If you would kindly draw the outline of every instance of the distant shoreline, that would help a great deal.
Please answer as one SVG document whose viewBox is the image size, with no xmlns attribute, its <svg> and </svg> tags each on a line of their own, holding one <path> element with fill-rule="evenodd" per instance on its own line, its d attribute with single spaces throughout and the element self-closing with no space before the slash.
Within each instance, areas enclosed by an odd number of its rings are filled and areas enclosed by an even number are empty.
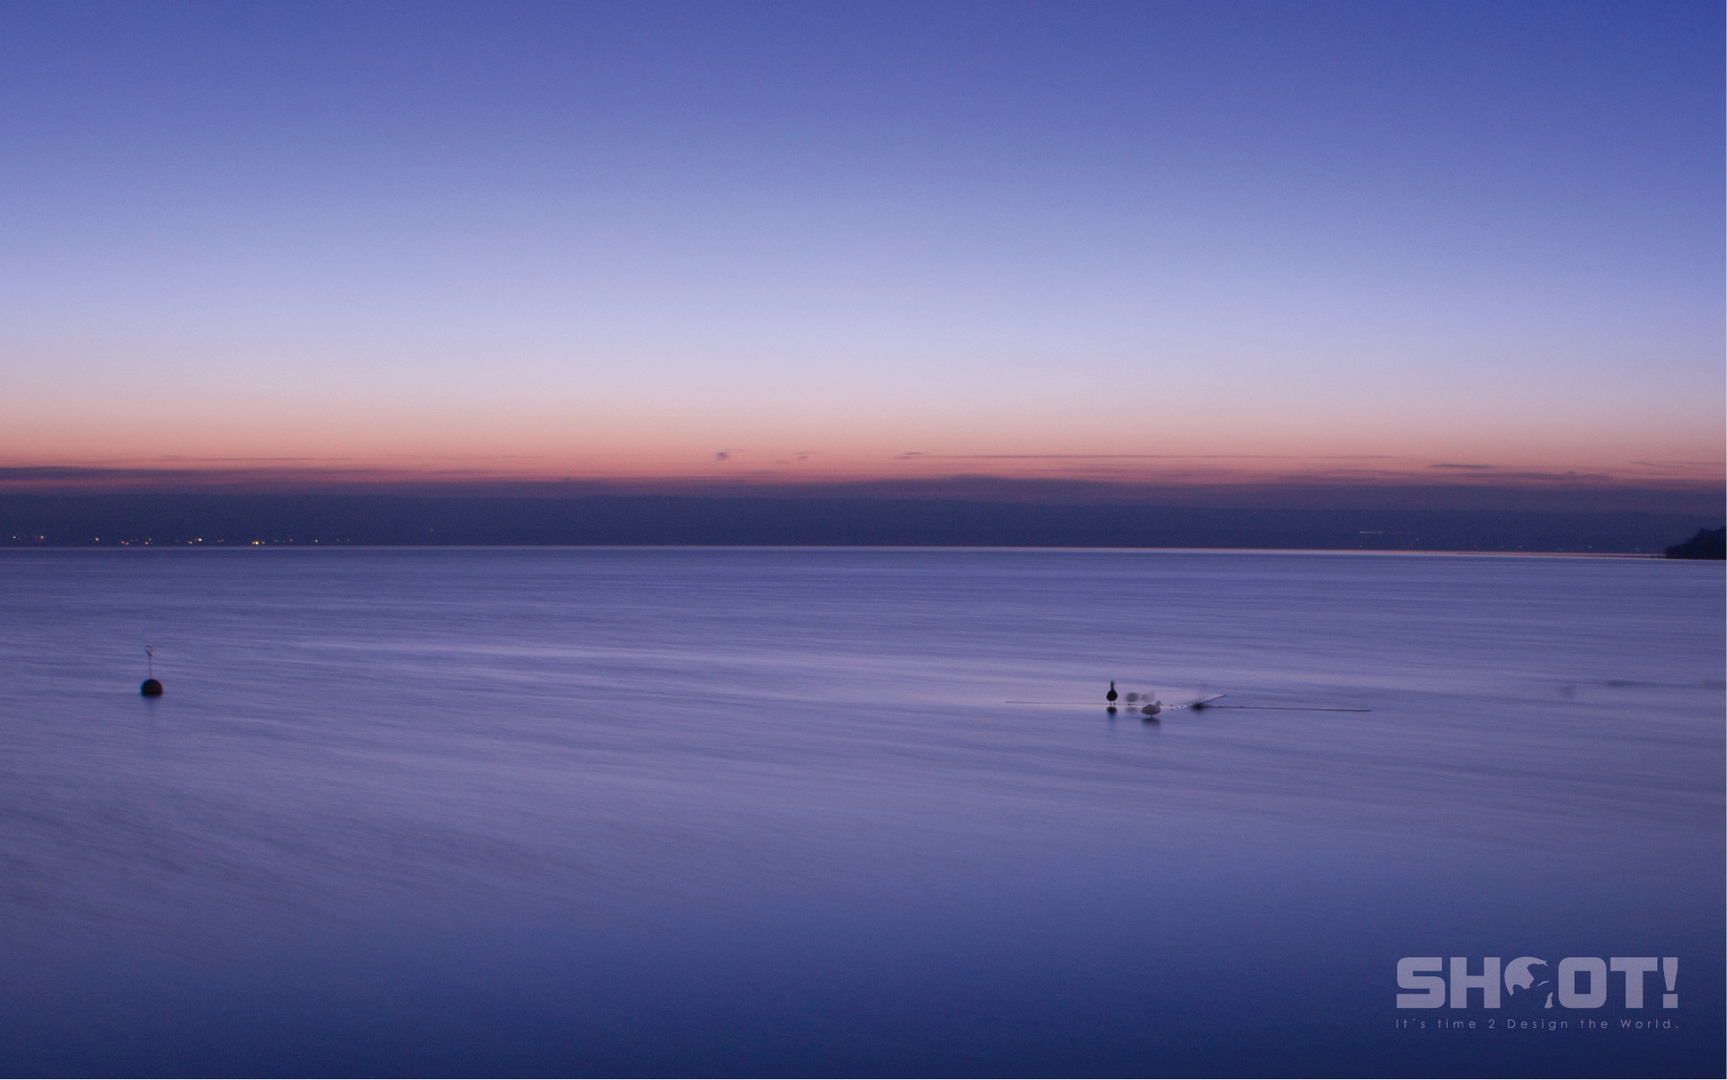
<svg viewBox="0 0 1727 1080">
<path fill-rule="evenodd" d="M 1368 507 L 1239 507 L 846 497 L 777 498 L 756 496 L 594 495 L 562 499 L 515 496 L 110 494 L 106 495 L 0 495 L 0 548 L 187 547 L 597 547 L 952 548 L 1311 551 L 1657 556 L 1676 542 L 1720 523 L 1708 514 L 1682 510 L 1547 510 Z"/>
<path fill-rule="evenodd" d="M 610 551 L 623 552 L 677 551 L 834 552 L 918 552 L 1060 554 L 1189 554 L 1322 555 L 1391 557 L 1498 558 L 1639 561 L 1698 563 L 1702 560 L 1670 559 L 1660 553 L 1403 549 L 1169 547 L 1112 547 L 983 545 L 608 544 L 313 544 L 284 542 L 277 544 L 68 544 L 0 544 L 0 555 L 48 552 L 118 553 L 123 552 L 324 552 Z"/>
</svg>

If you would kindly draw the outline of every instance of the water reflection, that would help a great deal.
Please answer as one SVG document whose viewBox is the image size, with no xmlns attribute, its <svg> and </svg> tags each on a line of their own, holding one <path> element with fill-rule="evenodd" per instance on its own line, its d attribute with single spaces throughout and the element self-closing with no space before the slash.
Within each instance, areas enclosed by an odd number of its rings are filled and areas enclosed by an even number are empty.
<svg viewBox="0 0 1727 1080">
<path fill-rule="evenodd" d="M 1721 576 L 1661 563 L 1210 554 L 798 551 L 20 553 L 0 560 L 12 694 L 0 706 L 0 953 L 1 1061 L 12 1072 L 956 1073 L 1721 1071 L 1723 644 Z M 1414 1044 L 1392 1030 L 1395 959 L 1428 955 L 1684 955 L 1687 1029 L 1663 1043 L 1479 1048 Z M 1337 703 L 1373 712 L 1138 711 L 1002 705 L 1007 700 L 1095 701 L 1113 673 L 1134 687 L 1227 686 L 1231 704 Z M 131 671 L 146 639 L 172 692 L 143 701 Z"/>
</svg>

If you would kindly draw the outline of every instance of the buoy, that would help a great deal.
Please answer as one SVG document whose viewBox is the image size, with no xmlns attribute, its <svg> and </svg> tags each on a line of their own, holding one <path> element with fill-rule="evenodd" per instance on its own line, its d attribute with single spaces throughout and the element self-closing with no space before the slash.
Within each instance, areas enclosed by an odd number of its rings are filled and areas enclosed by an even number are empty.
<svg viewBox="0 0 1727 1080">
<path fill-rule="evenodd" d="M 1113 679 L 1106 695 L 1106 701 L 1112 704 L 1116 702 L 1118 698 L 1118 694 Z"/>
<path fill-rule="evenodd" d="M 140 694 L 145 697 L 157 697 L 163 694 L 163 687 L 161 682 L 153 677 L 153 647 L 147 646 L 146 648 L 148 671 L 148 678 L 141 683 Z"/>
</svg>

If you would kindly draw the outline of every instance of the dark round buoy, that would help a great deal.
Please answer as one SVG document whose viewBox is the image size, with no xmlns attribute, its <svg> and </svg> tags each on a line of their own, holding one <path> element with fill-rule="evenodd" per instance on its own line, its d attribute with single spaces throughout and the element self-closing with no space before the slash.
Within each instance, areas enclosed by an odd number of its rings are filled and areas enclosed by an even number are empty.
<svg viewBox="0 0 1727 1080">
<path fill-rule="evenodd" d="M 154 697 L 163 695 L 163 687 L 161 682 L 153 678 L 148 678 L 141 684 L 140 691 L 141 695 L 147 697 Z"/>
</svg>

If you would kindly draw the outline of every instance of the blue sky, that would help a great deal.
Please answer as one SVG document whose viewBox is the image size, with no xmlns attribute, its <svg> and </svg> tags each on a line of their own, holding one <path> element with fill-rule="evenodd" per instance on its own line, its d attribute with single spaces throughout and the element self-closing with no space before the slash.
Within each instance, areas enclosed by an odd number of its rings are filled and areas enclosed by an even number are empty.
<svg viewBox="0 0 1727 1080">
<path fill-rule="evenodd" d="M 0 466 L 285 463 L 340 469 L 525 476 L 739 476 L 765 480 L 973 473 L 1222 481 L 1282 475 L 1425 475 L 1436 465 L 1719 483 L 1727 418 L 1723 354 L 1723 14 L 1711 4 L 421 5 L 11 5 L 0 12 L 0 270 Z"/>
</svg>

